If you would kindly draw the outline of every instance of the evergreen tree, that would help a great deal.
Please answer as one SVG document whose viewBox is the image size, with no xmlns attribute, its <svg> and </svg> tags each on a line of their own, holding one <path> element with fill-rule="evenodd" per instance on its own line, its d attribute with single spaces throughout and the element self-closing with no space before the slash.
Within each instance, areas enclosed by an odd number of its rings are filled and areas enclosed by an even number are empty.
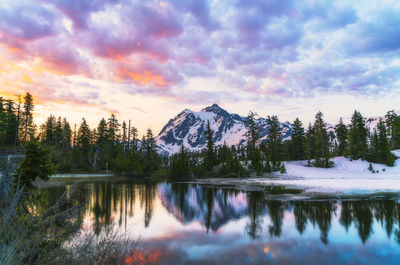
<svg viewBox="0 0 400 265">
<path fill-rule="evenodd" d="M 260 137 L 260 126 L 257 119 L 256 120 L 257 115 L 258 114 L 251 111 L 250 111 L 247 117 L 246 118 L 246 122 L 245 124 L 247 128 L 248 132 L 247 131 L 248 145 L 248 149 L 253 150 L 255 150 L 257 144 Z"/>
<path fill-rule="evenodd" d="M 72 132 L 70 124 L 67 122 L 66 118 L 64 118 L 62 123 L 63 135 L 62 147 L 63 149 L 67 149 L 71 148 L 72 142 Z"/>
<path fill-rule="evenodd" d="M 156 169 L 157 170 L 159 166 L 158 155 L 156 151 L 156 146 L 153 134 L 151 128 L 147 129 L 146 137 L 144 143 L 145 158 L 144 161 L 144 173 L 145 173 L 147 177 L 152 176 Z"/>
<path fill-rule="evenodd" d="M 369 161 L 379 163 L 383 163 L 393 167 L 395 158 L 391 152 L 390 143 L 387 133 L 386 126 L 382 119 L 380 119 L 377 125 L 377 130 L 374 131 L 371 137 L 370 144 L 370 150 L 368 158 Z"/>
<path fill-rule="evenodd" d="M 15 135 L 14 144 L 16 147 L 19 143 L 19 134 L 21 122 L 21 105 L 22 103 L 21 96 L 19 93 L 17 96 L 18 100 L 17 109 L 17 113 L 15 129 Z"/>
<path fill-rule="evenodd" d="M 7 126 L 6 122 L 4 106 L 4 101 L 2 97 L 0 97 L 0 145 L 5 145 L 5 138 L 6 126 Z"/>
<path fill-rule="evenodd" d="M 251 111 L 250 111 L 246 119 L 247 137 L 248 141 L 247 150 L 247 158 L 251 161 L 251 165 L 258 175 L 261 173 L 263 167 L 261 159 L 261 151 L 259 147 L 257 146 L 259 142 L 260 134 L 260 127 L 259 122 L 256 118 L 257 114 Z"/>
<path fill-rule="evenodd" d="M 128 151 L 129 149 L 128 165 L 129 171 L 132 176 L 137 175 L 143 174 L 142 171 L 142 166 L 140 162 L 139 152 L 138 145 L 138 138 L 137 140 L 138 133 L 137 129 L 133 126 L 132 125 L 128 139 Z M 142 140 L 142 145 L 144 144 L 145 140 Z M 133 137 L 131 142 L 129 138 Z"/>
<path fill-rule="evenodd" d="M 342 118 L 340 118 L 339 122 L 335 127 L 335 132 L 337 137 L 338 143 L 338 150 L 337 152 L 338 156 L 342 156 L 346 155 L 348 148 L 348 130 L 346 126 L 343 122 Z"/>
<path fill-rule="evenodd" d="M 109 139 L 108 136 L 107 122 L 106 121 L 104 118 L 102 118 L 99 123 L 97 127 L 97 135 L 96 144 L 100 146 L 105 146 L 107 143 Z"/>
<path fill-rule="evenodd" d="M 44 130 L 45 131 L 41 132 L 45 134 L 42 137 L 42 143 L 48 145 L 54 145 L 55 143 L 55 119 L 54 115 L 50 115 L 44 125 Z"/>
<path fill-rule="evenodd" d="M 207 142 L 207 146 L 205 151 L 204 162 L 204 166 L 207 171 L 211 171 L 213 167 L 216 163 L 215 152 L 214 147 L 213 136 L 213 132 L 211 129 L 211 127 L 209 122 L 208 120 L 205 132 L 205 137 Z"/>
<path fill-rule="evenodd" d="M 78 159 L 82 167 L 87 168 L 91 163 L 91 149 L 92 134 L 90 129 L 84 117 L 83 119 L 77 134 L 76 146 L 76 150 L 78 150 L 79 154 L 82 159 Z"/>
<path fill-rule="evenodd" d="M 368 149 L 367 142 L 368 130 L 365 125 L 365 121 L 363 117 L 359 111 L 355 111 L 352 117 L 349 132 L 349 147 L 350 155 L 352 159 L 357 159 L 361 158 L 365 160 Z"/>
<path fill-rule="evenodd" d="M 108 136 L 114 146 L 118 141 L 119 137 L 119 128 L 120 124 L 119 124 L 115 114 L 112 114 L 108 121 Z"/>
<path fill-rule="evenodd" d="M 122 136 L 123 150 L 123 154 L 125 158 L 126 147 L 127 129 L 125 121 L 123 121 L 122 126 Z"/>
<path fill-rule="evenodd" d="M 268 116 L 269 134 L 268 132 L 267 143 L 267 160 L 271 162 L 272 164 L 272 170 L 274 171 L 278 171 L 280 167 L 282 155 L 282 134 L 278 118 L 277 116 L 271 116 L 273 117 Z"/>
<path fill-rule="evenodd" d="M 290 159 L 295 160 L 300 160 L 304 159 L 305 155 L 305 149 L 304 151 L 305 143 L 305 133 L 304 128 L 301 121 L 297 117 L 293 123 L 292 129 L 291 148 L 291 150 Z"/>
<path fill-rule="evenodd" d="M 58 117 L 58 118 L 55 124 L 54 135 L 54 141 L 57 148 L 59 148 L 63 147 L 63 124 L 61 118 L 62 117 Z"/>
<path fill-rule="evenodd" d="M 15 137 L 17 129 L 17 117 L 15 114 L 14 106 L 14 102 L 10 100 L 7 100 L 5 104 L 5 129 L 5 140 L 4 144 L 8 146 L 14 145 L 15 141 Z"/>
<path fill-rule="evenodd" d="M 314 141 L 315 147 L 314 154 L 315 162 L 314 162 L 317 167 L 326 167 L 324 168 L 330 167 L 330 163 L 329 158 L 330 160 L 329 145 L 329 139 L 328 134 L 326 128 L 326 124 L 323 119 L 323 115 L 321 111 L 316 114 L 314 125 Z"/>
<path fill-rule="evenodd" d="M 310 122 L 305 137 L 305 146 L 306 156 L 308 161 L 308 165 L 311 165 L 311 160 L 312 160 L 314 156 L 315 144 L 314 129 Z"/>
<path fill-rule="evenodd" d="M 386 122 L 389 130 L 388 131 L 389 136 L 390 134 L 391 149 L 396 149 L 400 147 L 400 116 L 399 116 L 392 110 L 387 113 L 385 117 L 386 118 Z"/>
<path fill-rule="evenodd" d="M 22 113 L 24 136 L 23 140 L 25 145 L 28 140 L 29 140 L 33 138 L 34 132 L 33 113 L 34 106 L 33 103 L 33 99 L 32 95 L 28 92 L 27 92 L 24 97 L 24 103 L 23 105 L 24 109 Z"/>
<path fill-rule="evenodd" d="M 55 173 L 55 168 L 51 158 L 51 151 L 48 149 L 42 147 L 38 142 L 34 141 L 29 141 L 25 146 L 25 156 L 23 160 L 17 170 L 16 174 L 16 178 L 17 186 L 25 186 L 32 189 L 32 182 L 37 178 L 44 180 L 48 180 L 49 176 Z"/>
<path fill-rule="evenodd" d="M 187 153 L 184 148 L 183 143 L 181 146 L 180 152 L 177 154 L 173 155 L 170 168 L 170 175 L 172 178 L 183 179 L 187 178 L 190 176 L 189 163 L 189 158 Z"/>
</svg>

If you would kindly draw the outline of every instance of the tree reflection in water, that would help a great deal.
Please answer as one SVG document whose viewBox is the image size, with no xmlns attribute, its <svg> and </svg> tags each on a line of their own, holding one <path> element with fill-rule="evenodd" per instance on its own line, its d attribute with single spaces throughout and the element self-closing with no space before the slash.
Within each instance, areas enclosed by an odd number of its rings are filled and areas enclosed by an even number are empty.
<svg viewBox="0 0 400 265">
<path fill-rule="evenodd" d="M 362 243 L 366 243 L 373 233 L 374 223 L 380 224 L 389 239 L 393 237 L 400 245 L 400 232 L 399 228 L 400 216 L 400 203 L 394 199 L 335 200 L 321 200 L 317 201 L 309 200 L 290 201 L 276 200 L 266 200 L 265 191 L 242 191 L 238 189 L 209 187 L 200 185 L 180 183 L 166 183 L 156 184 L 152 183 L 114 182 L 97 182 L 81 185 L 81 191 L 87 196 L 88 202 L 84 215 L 90 216 L 94 231 L 98 234 L 104 229 L 108 229 L 114 226 L 126 228 L 129 219 L 133 217 L 136 204 L 143 210 L 143 219 L 144 227 L 150 226 L 155 209 L 154 200 L 159 199 L 162 206 L 182 224 L 188 224 L 195 221 L 201 224 L 207 232 L 211 231 L 215 232 L 231 221 L 246 217 L 248 219 L 245 226 L 245 231 L 252 240 L 262 237 L 264 231 L 268 231 L 269 236 L 278 238 L 285 233 L 283 227 L 285 216 L 294 216 L 294 226 L 300 235 L 304 235 L 308 225 L 319 228 L 320 234 L 320 239 L 323 244 L 328 244 L 333 218 L 337 218 L 337 223 L 341 225 L 347 233 L 353 225 Z M 63 192 L 63 188 L 50 188 L 50 199 L 56 198 Z"/>
</svg>

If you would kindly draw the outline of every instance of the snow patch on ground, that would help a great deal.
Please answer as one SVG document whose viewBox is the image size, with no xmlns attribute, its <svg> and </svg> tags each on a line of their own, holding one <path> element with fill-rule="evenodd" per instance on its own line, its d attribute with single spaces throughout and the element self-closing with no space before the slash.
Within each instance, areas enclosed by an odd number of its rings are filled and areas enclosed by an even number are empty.
<svg viewBox="0 0 400 265">
<path fill-rule="evenodd" d="M 373 169 L 380 173 L 373 173 L 368 170 L 369 162 L 360 160 L 355 160 L 351 161 L 344 157 L 337 157 L 332 159 L 334 163 L 334 167 L 330 169 L 309 167 L 305 166 L 307 161 L 297 161 L 285 162 L 287 173 L 278 175 L 278 178 L 265 178 L 249 179 L 253 184 L 274 185 L 281 185 L 298 187 L 303 189 L 307 192 L 326 193 L 362 194 L 381 192 L 400 192 L 400 159 L 397 159 L 394 167 L 389 167 L 385 165 L 372 163 Z M 396 156 L 400 157 L 400 150 L 392 151 Z"/>
</svg>

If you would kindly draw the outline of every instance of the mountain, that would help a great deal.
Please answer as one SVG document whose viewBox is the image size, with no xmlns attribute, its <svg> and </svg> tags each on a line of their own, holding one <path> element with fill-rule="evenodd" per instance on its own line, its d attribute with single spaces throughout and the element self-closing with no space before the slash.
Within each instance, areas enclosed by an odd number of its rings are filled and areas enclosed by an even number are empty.
<svg viewBox="0 0 400 265">
<path fill-rule="evenodd" d="M 384 116 L 376 117 L 371 117 L 367 119 L 366 120 L 366 125 L 368 129 L 369 129 L 371 133 L 375 130 L 373 129 L 377 129 L 377 126 L 379 122 L 379 119 L 382 119 L 385 123 L 386 121 L 386 117 Z M 398 116 L 400 116 L 400 110 L 393 112 Z"/>
<path fill-rule="evenodd" d="M 245 125 L 246 118 L 237 114 L 231 114 L 216 104 L 204 108 L 198 112 L 186 109 L 180 113 L 166 124 L 155 139 L 157 144 L 159 153 L 169 154 L 173 154 L 179 151 L 181 145 L 183 144 L 186 149 L 190 151 L 199 151 L 206 147 L 206 139 L 204 134 L 208 120 L 213 132 L 213 140 L 215 145 L 219 146 L 225 143 L 229 146 L 246 146 L 247 142 L 247 129 Z M 266 141 L 269 132 L 268 119 L 259 117 L 258 121 L 261 127 L 261 140 Z M 284 122 L 279 124 L 282 129 L 282 137 L 284 141 L 290 139 L 292 134 L 292 125 L 288 122 Z M 366 125 L 371 132 L 375 129 L 380 118 L 386 120 L 385 116 L 380 117 L 371 117 L 366 119 Z M 334 134 L 334 125 L 327 124 L 328 133 Z M 400 111 L 396 111 L 396 115 L 400 115 Z"/>
<path fill-rule="evenodd" d="M 242 146 L 246 145 L 247 139 L 246 135 L 247 131 L 245 124 L 246 118 L 236 114 L 231 114 L 216 104 L 204 108 L 198 112 L 186 109 L 180 113 L 166 124 L 156 138 L 157 145 L 163 153 L 170 154 L 178 152 L 181 145 L 183 144 L 185 148 L 191 151 L 201 151 L 206 145 L 206 139 L 204 134 L 208 120 L 213 133 L 213 140 L 216 145 L 222 145 L 225 143 L 229 146 Z M 269 132 L 268 119 L 259 117 L 258 121 L 261 127 L 261 140 L 265 140 Z M 290 139 L 292 132 L 292 128 L 289 122 L 280 123 L 283 140 Z"/>
</svg>

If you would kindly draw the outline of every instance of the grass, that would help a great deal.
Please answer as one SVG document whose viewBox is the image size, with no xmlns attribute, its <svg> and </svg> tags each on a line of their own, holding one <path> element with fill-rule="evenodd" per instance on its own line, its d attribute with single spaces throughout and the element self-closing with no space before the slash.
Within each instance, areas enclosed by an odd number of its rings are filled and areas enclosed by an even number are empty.
<svg viewBox="0 0 400 265">
<path fill-rule="evenodd" d="M 86 201 L 82 194 L 76 189 L 62 195 L 53 207 L 48 205 L 47 194 L 43 193 L 28 191 L 23 188 L 14 188 L 11 174 L 14 169 L 7 164 L 0 169 L 2 173 L 0 180 L 0 264 L 5 265 L 35 264 L 64 265 L 86 264 L 91 265 L 107 265 L 134 264 L 137 242 L 125 234 L 114 231 L 107 231 L 97 235 L 90 231 L 82 231 L 83 215 L 84 206 Z M 126 257 L 130 257 L 130 262 L 126 263 Z"/>
</svg>

